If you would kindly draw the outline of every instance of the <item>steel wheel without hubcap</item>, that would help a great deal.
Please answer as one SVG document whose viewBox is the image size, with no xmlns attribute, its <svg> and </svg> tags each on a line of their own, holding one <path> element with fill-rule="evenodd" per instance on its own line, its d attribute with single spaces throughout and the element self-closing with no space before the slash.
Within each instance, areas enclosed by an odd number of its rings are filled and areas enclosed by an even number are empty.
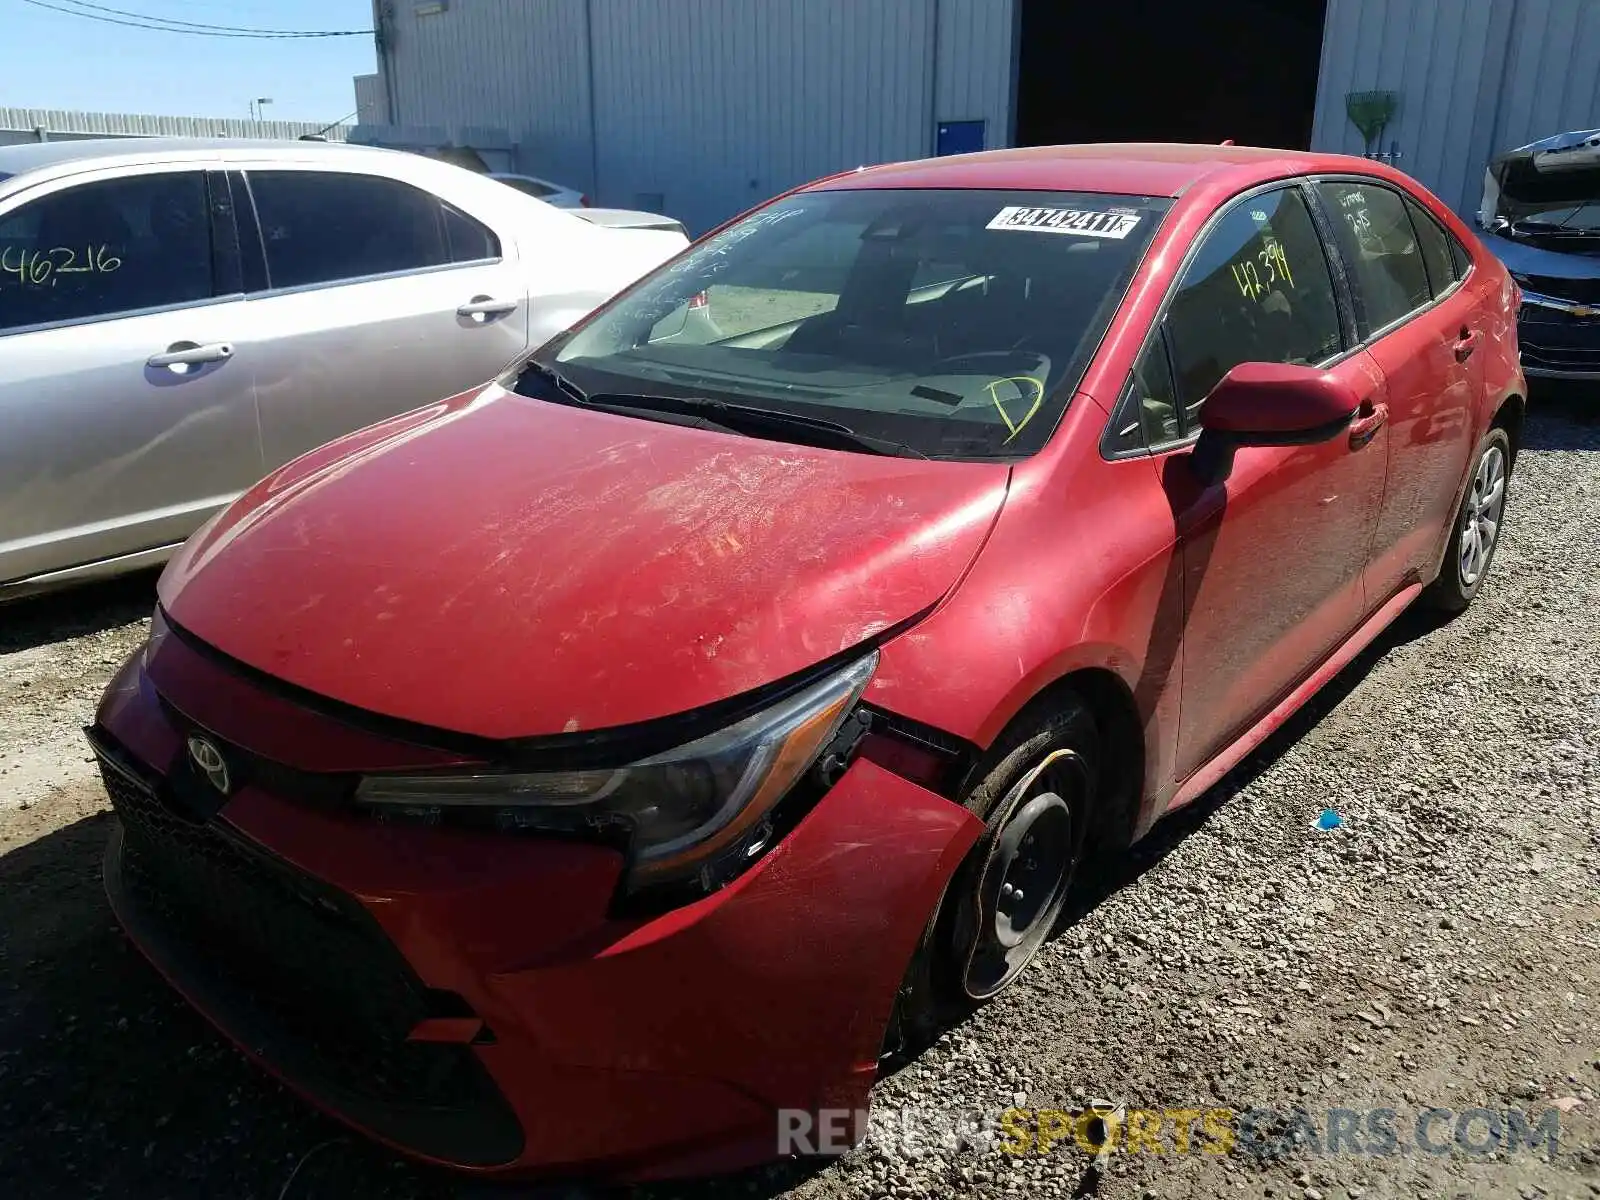
<svg viewBox="0 0 1600 1200">
<path fill-rule="evenodd" d="M 1004 798 L 979 873 L 975 894 L 969 899 L 972 940 L 962 972 L 962 988 L 970 999 L 983 1000 L 999 992 L 1019 974 L 1050 935 L 1070 889 L 1082 847 L 1089 778 L 1082 759 L 1074 751 L 1057 749 L 1021 778 Z"/>
<path fill-rule="evenodd" d="M 1480 460 L 1465 507 L 1459 541 L 1459 569 L 1461 585 L 1470 589 L 1477 582 L 1485 570 L 1499 530 L 1505 497 L 1505 460 L 1499 446 L 1489 446 Z"/>
</svg>

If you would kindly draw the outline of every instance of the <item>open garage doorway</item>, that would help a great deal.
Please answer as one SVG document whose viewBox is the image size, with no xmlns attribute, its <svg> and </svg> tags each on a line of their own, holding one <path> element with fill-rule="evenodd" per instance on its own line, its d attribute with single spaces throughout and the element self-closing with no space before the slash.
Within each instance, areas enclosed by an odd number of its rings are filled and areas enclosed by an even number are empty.
<svg viewBox="0 0 1600 1200">
<path fill-rule="evenodd" d="M 1069 3 L 1064 0 L 1022 0 L 1016 145 L 1104 141 L 1181 141 L 1217 143 L 1230 138 L 1238 143 L 1305 149 L 1311 136 L 1327 0 L 1233 0 L 1200 4 L 1189 0 L 1149 0 L 1145 2 Z"/>
</svg>

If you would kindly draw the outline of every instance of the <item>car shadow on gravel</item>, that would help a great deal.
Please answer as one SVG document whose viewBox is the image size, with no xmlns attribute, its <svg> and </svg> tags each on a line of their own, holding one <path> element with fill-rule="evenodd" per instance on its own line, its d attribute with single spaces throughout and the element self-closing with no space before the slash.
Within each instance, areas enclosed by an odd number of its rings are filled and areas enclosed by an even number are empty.
<svg viewBox="0 0 1600 1200">
<path fill-rule="evenodd" d="M 156 600 L 155 586 L 158 571 L 142 571 L 113 580 L 9 602 L 0 608 L 0 655 L 114 629 L 150 615 Z"/>
<path fill-rule="evenodd" d="M 1530 382 L 1529 410 L 1523 436 L 1523 448 L 1533 450 L 1600 450 L 1600 383 L 1536 380 Z"/>
<path fill-rule="evenodd" d="M 99 813 L 0 855 L 0 1194 L 38 1200 L 84 1200 L 88 1197 L 271 1200 L 446 1197 L 456 1194 L 447 1180 L 400 1162 L 324 1119 L 266 1077 L 191 1012 L 122 936 L 103 897 L 99 869 L 111 818 Z M 287 1193 L 282 1189 L 299 1165 L 300 1171 Z"/>
</svg>

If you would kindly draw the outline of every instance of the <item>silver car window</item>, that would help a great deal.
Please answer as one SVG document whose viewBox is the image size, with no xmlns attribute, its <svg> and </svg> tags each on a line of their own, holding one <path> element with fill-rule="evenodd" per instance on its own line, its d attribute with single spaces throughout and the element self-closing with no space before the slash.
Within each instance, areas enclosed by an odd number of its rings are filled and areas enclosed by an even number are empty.
<svg viewBox="0 0 1600 1200">
<path fill-rule="evenodd" d="M 202 172 L 178 172 L 96 181 L 58 191 L 18 207 L 0 218 L 0 332 L 203 301 L 213 295 L 212 248 L 205 178 Z"/>
<path fill-rule="evenodd" d="M 318 171 L 251 171 L 249 185 L 260 227 L 271 288 L 301 287 L 418 270 L 499 256 L 499 245 L 492 232 L 428 192 L 393 179 L 359 174 Z"/>
</svg>

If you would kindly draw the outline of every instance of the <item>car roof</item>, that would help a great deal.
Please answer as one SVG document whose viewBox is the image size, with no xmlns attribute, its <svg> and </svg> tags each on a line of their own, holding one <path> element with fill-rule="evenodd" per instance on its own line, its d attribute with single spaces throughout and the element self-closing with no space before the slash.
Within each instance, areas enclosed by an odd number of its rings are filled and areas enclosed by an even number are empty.
<svg viewBox="0 0 1600 1200">
<path fill-rule="evenodd" d="M 234 152 L 254 154 L 335 155 L 394 153 L 370 147 L 302 140 L 177 137 L 126 137 L 52 141 L 0 146 L 0 174 L 16 175 L 66 166 L 94 163 L 161 161 L 192 156 L 197 158 Z"/>
<path fill-rule="evenodd" d="M 816 188 L 940 188 L 1075 191 L 1177 197 L 1203 178 L 1225 172 L 1244 183 L 1318 171 L 1371 171 L 1375 164 L 1363 159 L 1262 147 L 1176 143 L 1102 143 L 1007 149 L 863 168 L 818 182 Z"/>
</svg>

